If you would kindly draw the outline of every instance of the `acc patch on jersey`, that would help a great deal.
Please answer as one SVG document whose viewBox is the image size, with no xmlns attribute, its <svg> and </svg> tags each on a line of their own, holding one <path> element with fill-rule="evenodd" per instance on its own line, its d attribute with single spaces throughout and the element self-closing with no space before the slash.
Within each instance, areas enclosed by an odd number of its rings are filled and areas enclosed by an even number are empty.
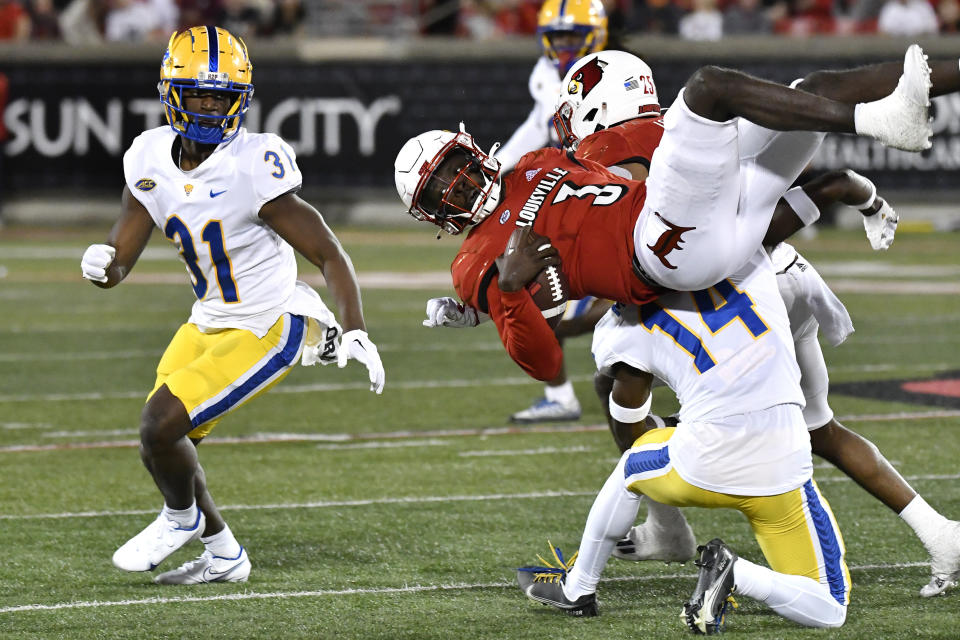
<svg viewBox="0 0 960 640">
<path fill-rule="evenodd" d="M 142 178 L 135 183 L 135 188 L 142 191 L 146 192 L 151 190 L 156 187 L 156 183 L 154 180 L 147 178 Z"/>
</svg>

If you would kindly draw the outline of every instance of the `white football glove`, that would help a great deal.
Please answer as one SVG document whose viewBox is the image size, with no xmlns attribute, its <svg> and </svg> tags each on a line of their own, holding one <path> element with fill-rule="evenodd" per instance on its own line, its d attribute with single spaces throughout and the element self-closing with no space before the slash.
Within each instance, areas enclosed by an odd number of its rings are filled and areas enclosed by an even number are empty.
<svg viewBox="0 0 960 640">
<path fill-rule="evenodd" d="M 112 246 L 104 244 L 93 244 L 88 247 L 84 253 L 81 260 L 81 265 L 82 277 L 89 280 L 104 283 L 108 280 L 106 270 L 113 261 L 115 256 L 116 249 Z"/>
<path fill-rule="evenodd" d="M 462 328 L 475 327 L 490 317 L 485 314 L 481 313 L 476 309 L 451 297 L 429 298 L 426 308 L 427 318 L 422 322 L 423 326 L 432 328 L 441 326 L 455 328 Z"/>
<path fill-rule="evenodd" d="M 385 372 L 376 346 L 370 341 L 366 332 L 362 330 L 354 329 L 343 334 L 338 354 L 338 367 L 342 368 L 346 366 L 349 359 L 354 359 L 365 365 L 368 370 L 370 383 L 370 390 L 381 395 L 385 381 Z"/>
<path fill-rule="evenodd" d="M 878 196 L 873 207 L 868 210 L 861 210 L 863 217 L 863 222 L 867 237 L 873 250 L 887 250 L 893 242 L 898 222 L 898 215 L 884 199 Z"/>
</svg>

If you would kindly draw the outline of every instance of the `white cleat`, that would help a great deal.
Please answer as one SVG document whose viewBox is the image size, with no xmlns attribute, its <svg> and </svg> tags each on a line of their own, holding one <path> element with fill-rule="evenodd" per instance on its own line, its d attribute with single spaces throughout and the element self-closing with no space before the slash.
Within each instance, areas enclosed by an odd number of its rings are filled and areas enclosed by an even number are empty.
<svg viewBox="0 0 960 640">
<path fill-rule="evenodd" d="M 857 105 L 855 120 L 857 134 L 869 135 L 890 147 L 915 152 L 931 148 L 932 127 L 929 112 L 929 92 L 932 85 L 930 78 L 931 72 L 926 56 L 918 45 L 914 44 L 907 49 L 904 60 L 904 70 L 896 88 L 890 95 L 876 101 Z"/>
<path fill-rule="evenodd" d="M 960 582 L 960 522 L 950 520 L 948 525 L 940 529 L 938 537 L 928 548 L 931 555 L 931 570 L 932 576 L 930 582 L 921 589 L 920 595 L 924 597 L 930 597 L 942 594 Z"/>
<path fill-rule="evenodd" d="M 544 397 L 539 399 L 530 408 L 511 414 L 510 422 L 524 424 L 542 422 L 558 422 L 578 420 L 581 416 L 581 408 L 579 402 L 574 398 L 570 403 L 563 403 L 549 400 Z"/>
<path fill-rule="evenodd" d="M 226 558 L 215 555 L 207 549 L 202 555 L 176 569 L 160 574 L 153 581 L 158 584 L 197 584 L 217 582 L 246 582 L 251 572 L 251 564 L 245 550 L 242 546 L 240 552 L 235 558 Z"/>
<path fill-rule="evenodd" d="M 112 562 L 118 568 L 129 572 L 151 571 L 170 555 L 186 544 L 200 537 L 205 527 L 205 516 L 199 509 L 196 521 L 190 527 L 184 527 L 165 517 L 162 513 L 149 525 L 119 548 L 113 555 Z"/>
<path fill-rule="evenodd" d="M 656 560 L 666 562 L 686 563 L 695 557 L 697 552 L 697 546 L 693 532 L 688 523 L 684 522 L 684 528 L 676 531 L 672 531 L 665 529 L 654 529 L 646 523 L 632 527 L 626 537 L 618 541 L 613 552 L 614 557 L 625 560 L 638 561 Z"/>
</svg>

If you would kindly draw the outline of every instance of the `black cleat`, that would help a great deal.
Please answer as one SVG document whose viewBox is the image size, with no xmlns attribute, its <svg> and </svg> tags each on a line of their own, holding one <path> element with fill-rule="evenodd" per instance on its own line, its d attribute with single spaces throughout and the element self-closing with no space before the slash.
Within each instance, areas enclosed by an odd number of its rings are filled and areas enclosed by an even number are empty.
<svg viewBox="0 0 960 640">
<path fill-rule="evenodd" d="M 698 548 L 699 558 L 695 563 L 699 568 L 698 580 L 692 596 L 684 606 L 681 615 L 687 625 L 695 634 L 712 635 L 722 631 L 728 606 L 738 607 L 732 596 L 734 588 L 734 578 L 733 567 L 738 557 L 736 553 L 718 537 Z"/>
<path fill-rule="evenodd" d="M 578 617 L 594 617 L 598 615 L 597 596 L 593 593 L 582 596 L 574 601 L 569 600 L 563 593 L 563 581 L 566 572 L 552 571 L 546 567 L 523 567 L 518 570 L 517 575 L 519 587 L 528 598 L 545 605 L 549 605 L 561 610 L 568 615 Z"/>
</svg>

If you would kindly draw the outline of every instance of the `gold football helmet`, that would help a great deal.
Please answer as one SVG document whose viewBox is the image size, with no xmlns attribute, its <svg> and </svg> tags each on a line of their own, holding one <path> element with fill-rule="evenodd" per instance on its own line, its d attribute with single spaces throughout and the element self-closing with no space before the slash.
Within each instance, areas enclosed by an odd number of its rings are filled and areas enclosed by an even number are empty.
<svg viewBox="0 0 960 640">
<path fill-rule="evenodd" d="M 603 50 L 607 42 L 607 31 L 608 19 L 601 0 L 545 0 L 539 11 L 537 32 L 544 53 L 557 67 L 560 74 L 564 75 L 576 60 L 586 55 Z"/>
<path fill-rule="evenodd" d="M 252 65 L 244 42 L 221 27 L 198 26 L 172 34 L 162 61 L 158 88 L 168 123 L 179 135 L 206 144 L 217 144 L 230 140 L 238 133 L 254 92 L 252 81 Z M 220 116 L 190 112 L 185 109 L 183 91 L 190 89 L 202 89 L 228 93 L 232 99 L 227 114 Z"/>
</svg>

